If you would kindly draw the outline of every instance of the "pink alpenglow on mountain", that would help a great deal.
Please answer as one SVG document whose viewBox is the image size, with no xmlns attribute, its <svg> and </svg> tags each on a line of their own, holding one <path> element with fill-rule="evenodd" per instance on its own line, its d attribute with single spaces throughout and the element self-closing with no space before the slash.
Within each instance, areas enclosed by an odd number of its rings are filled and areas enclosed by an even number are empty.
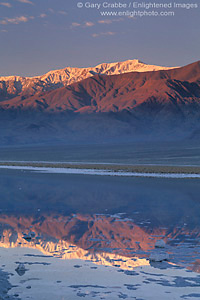
<svg viewBox="0 0 200 300">
<path fill-rule="evenodd" d="M 67 67 L 63 69 L 51 71 L 41 76 L 29 77 L 14 76 L 0 77 L 0 101 L 12 98 L 19 95 L 26 97 L 31 96 L 37 93 L 51 90 L 69 85 L 87 78 L 92 76 L 95 74 L 115 75 L 120 74 L 131 72 L 142 72 L 162 70 L 166 70 L 171 68 L 145 64 L 137 60 L 128 60 L 123 62 L 109 63 L 104 63 L 99 65 L 95 67 L 87 68 L 77 68 Z"/>
</svg>

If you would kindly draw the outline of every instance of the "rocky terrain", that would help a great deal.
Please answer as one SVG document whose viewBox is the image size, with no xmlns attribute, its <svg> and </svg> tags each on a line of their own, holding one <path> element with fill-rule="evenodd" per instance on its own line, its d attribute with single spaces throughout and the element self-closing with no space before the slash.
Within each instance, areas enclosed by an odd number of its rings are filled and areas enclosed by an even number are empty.
<svg viewBox="0 0 200 300">
<path fill-rule="evenodd" d="M 129 65 L 118 64 L 113 67 L 105 65 L 103 69 L 97 67 L 91 75 L 89 68 L 85 79 L 68 85 L 69 81 L 65 81 L 63 76 L 57 77 L 52 74 L 43 78 L 45 83 L 45 90 L 49 84 L 55 84 L 53 90 L 51 86 L 49 91 L 38 91 L 36 87 L 32 93 L 30 88 L 25 93 L 24 86 L 20 84 L 21 90 L 15 94 L 6 89 L 9 95 L 1 92 L 0 112 L 1 116 L 0 123 L 1 144 L 50 143 L 79 143 L 115 141 L 161 140 L 190 139 L 194 140 L 198 139 L 199 133 L 200 103 L 200 61 L 191 64 L 183 67 L 166 70 L 151 71 L 151 68 L 146 66 L 146 72 L 141 72 L 144 68 L 134 68 L 141 71 L 129 72 L 135 63 Z M 77 74 L 76 80 L 83 79 Z M 59 77 L 64 86 L 60 87 Z M 122 72 L 123 74 L 112 75 Z"/>
<path fill-rule="evenodd" d="M 6 100 L 20 95 L 23 99 L 26 97 L 34 95 L 38 93 L 47 91 L 66 86 L 82 80 L 92 76 L 96 73 L 99 73 L 107 75 L 113 75 L 131 72 L 141 72 L 163 70 L 170 69 L 166 67 L 145 64 L 137 60 L 128 60 L 128 61 L 112 63 L 104 63 L 99 65 L 95 67 L 85 68 L 77 68 L 67 67 L 63 69 L 51 71 L 41 76 L 29 77 L 14 76 L 0 77 L 0 101 Z"/>
</svg>

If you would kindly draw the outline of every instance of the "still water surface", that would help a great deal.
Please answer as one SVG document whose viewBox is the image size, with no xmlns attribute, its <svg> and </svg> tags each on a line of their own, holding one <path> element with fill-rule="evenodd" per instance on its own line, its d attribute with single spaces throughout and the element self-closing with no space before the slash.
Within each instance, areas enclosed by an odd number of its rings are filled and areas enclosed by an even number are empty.
<svg viewBox="0 0 200 300">
<path fill-rule="evenodd" d="M 199 276 L 200 266 L 200 179 L 143 178 L 61 174 L 39 173 L 26 170 L 14 170 L 0 169 L 0 187 L 1 191 L 0 204 L 0 253 L 5 248 L 27 248 L 41 251 L 47 256 L 71 260 L 76 259 L 93 262 L 97 265 L 110 267 L 122 270 L 124 275 L 129 275 L 140 266 L 147 266 L 152 265 L 159 269 L 159 274 L 164 274 L 162 267 L 166 268 L 172 266 L 180 267 L 193 272 Z M 169 262 L 156 264 L 149 261 L 149 256 L 153 253 L 157 253 L 163 251 L 169 254 Z M 166 245 L 165 249 L 155 249 L 156 240 L 164 239 Z M 24 240 L 24 234 L 28 234 L 30 230 L 36 234 L 30 241 Z M 196 283 L 200 284 L 200 278 L 196 277 Z M 77 269 L 81 266 L 77 264 Z"/>
</svg>

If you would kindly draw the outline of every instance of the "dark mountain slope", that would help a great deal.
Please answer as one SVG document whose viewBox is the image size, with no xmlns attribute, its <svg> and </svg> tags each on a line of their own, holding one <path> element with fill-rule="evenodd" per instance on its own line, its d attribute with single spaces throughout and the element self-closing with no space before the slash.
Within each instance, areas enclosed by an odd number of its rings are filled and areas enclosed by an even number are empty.
<svg viewBox="0 0 200 300">
<path fill-rule="evenodd" d="M 81 143 L 105 141 L 124 141 L 166 139 L 181 139 L 194 136 L 192 132 L 199 132 L 200 110 L 200 61 L 187 66 L 177 69 L 141 73 L 137 72 L 109 76 L 105 75 L 97 75 L 74 84 L 27 98 L 16 97 L 7 101 L 0 102 L 0 143 L 5 144 L 28 143 L 60 143 Z"/>
<path fill-rule="evenodd" d="M 200 87 L 200 61 L 182 68 L 163 71 L 149 72 L 140 73 L 136 72 L 124 74 L 108 76 L 104 75 L 97 75 L 74 84 L 48 92 L 35 95 L 26 99 L 19 97 L 14 98 L 11 100 L 0 102 L 1 109 L 30 109 L 46 111 L 70 111 L 82 113 L 103 112 L 119 112 L 124 110 L 133 111 L 140 106 L 150 109 L 153 112 L 157 103 L 156 112 L 164 107 L 170 107 L 170 110 L 175 111 L 190 110 L 188 106 L 199 109 Z M 149 107 L 152 103 L 152 109 Z"/>
</svg>

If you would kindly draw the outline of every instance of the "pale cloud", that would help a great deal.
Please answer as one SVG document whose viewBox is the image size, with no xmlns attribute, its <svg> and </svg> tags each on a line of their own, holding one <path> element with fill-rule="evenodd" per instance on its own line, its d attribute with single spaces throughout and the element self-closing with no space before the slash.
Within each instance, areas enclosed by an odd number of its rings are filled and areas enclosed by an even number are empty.
<svg viewBox="0 0 200 300">
<path fill-rule="evenodd" d="M 63 15 L 67 15 L 67 12 L 65 11 L 58 11 L 59 14 Z"/>
<path fill-rule="evenodd" d="M 117 33 L 109 31 L 107 32 L 96 33 L 92 34 L 92 37 L 95 38 L 101 36 L 112 36 L 116 34 Z"/>
<path fill-rule="evenodd" d="M 112 20 L 114 21 L 112 22 L 121 22 L 125 20 L 126 19 L 121 18 L 117 18 Z"/>
<path fill-rule="evenodd" d="M 7 2 L 0 2 L 0 5 L 4 6 L 9 8 L 13 6 L 9 3 Z"/>
<path fill-rule="evenodd" d="M 109 32 L 111 31 L 103 33 L 103 35 L 115 35 L 117 33 L 113 32 Z"/>
<path fill-rule="evenodd" d="M 93 36 L 92 37 L 96 38 L 97 37 L 100 35 L 95 33 L 91 35 Z"/>
<path fill-rule="evenodd" d="M 8 32 L 7 30 L 3 29 L 0 31 L 5 33 Z"/>
<path fill-rule="evenodd" d="M 8 23 L 4 20 L 2 20 L 1 19 L 0 24 L 5 25 Z"/>
<path fill-rule="evenodd" d="M 82 23 L 73 22 L 70 27 L 71 28 L 77 28 L 75 27 L 79 28 L 77 27 L 82 28 L 87 28 L 95 26 L 95 23 L 89 21 L 85 21 L 85 22 L 81 24 Z"/>
<path fill-rule="evenodd" d="M 28 22 L 29 18 L 25 16 L 19 16 L 21 17 L 9 18 L 5 18 L 5 19 L 0 21 L 0 24 L 4 25 L 11 24 L 15 24 L 24 23 Z M 30 19 L 32 19 L 35 17 L 30 17 Z"/>
<path fill-rule="evenodd" d="M 17 0 L 17 1 L 22 3 L 29 4 L 33 5 L 34 3 L 32 1 L 28 0 Z"/>
<path fill-rule="evenodd" d="M 84 23 L 84 27 L 91 27 L 95 25 L 93 22 L 90 22 L 88 21 Z"/>
<path fill-rule="evenodd" d="M 48 16 L 44 13 L 43 13 L 39 15 L 40 18 L 44 18 Z"/>
<path fill-rule="evenodd" d="M 105 20 L 99 20 L 98 23 L 101 24 L 111 24 L 112 22 L 112 20 L 107 20 L 109 19 Z"/>
<path fill-rule="evenodd" d="M 112 19 L 99 20 L 98 23 L 101 24 L 111 24 L 115 22 L 119 22 L 123 21 L 123 18 L 116 18 L 118 19 L 114 19 L 110 20 Z"/>
<path fill-rule="evenodd" d="M 48 12 L 55 13 L 54 9 L 50 8 L 48 10 L 50 11 Z"/>
<path fill-rule="evenodd" d="M 74 22 L 71 24 L 71 28 L 77 27 L 81 26 L 81 24 L 76 22 Z"/>
<path fill-rule="evenodd" d="M 49 7 L 48 11 L 53 14 L 67 15 L 68 13 L 67 12 L 63 10 L 55 11 L 54 9 L 50 8 Z"/>
</svg>

